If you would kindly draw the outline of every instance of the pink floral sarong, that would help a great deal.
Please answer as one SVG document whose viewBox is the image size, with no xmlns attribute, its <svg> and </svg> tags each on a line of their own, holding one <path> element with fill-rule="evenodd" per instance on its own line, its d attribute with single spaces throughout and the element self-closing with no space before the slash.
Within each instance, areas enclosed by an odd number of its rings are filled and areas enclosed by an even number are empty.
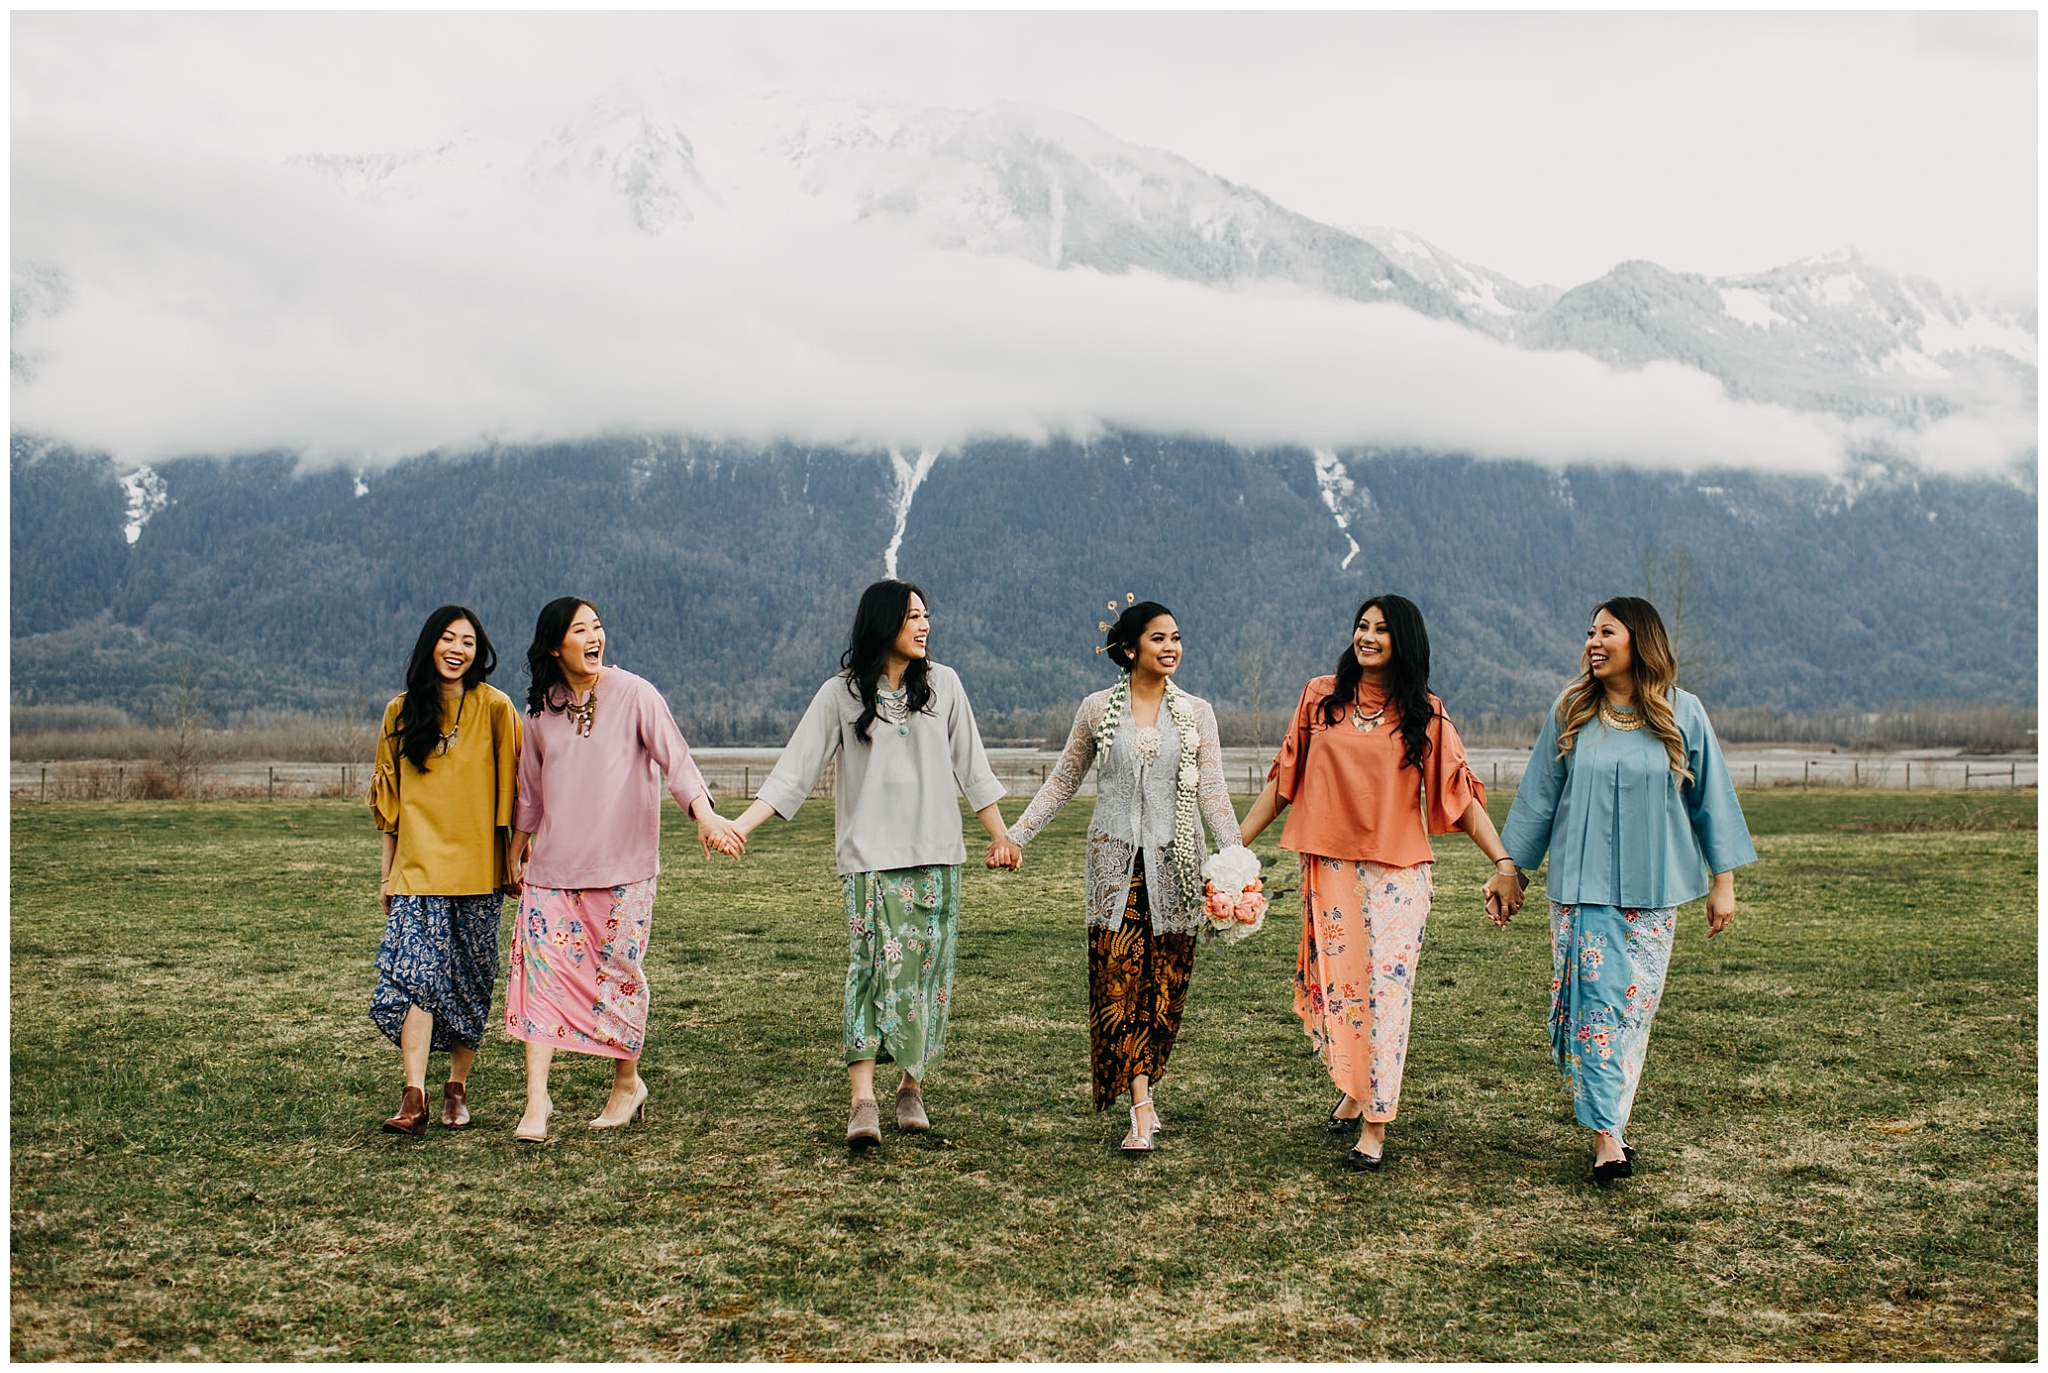
<svg viewBox="0 0 2048 1373">
<path fill-rule="evenodd" d="M 647 946 L 657 879 L 653 877 L 618 887 L 569 889 L 523 886 L 512 944 L 506 994 L 506 1029 L 514 1038 L 595 1055 L 636 1060 L 642 1052 L 649 1007 L 648 986 L 640 964 Z"/>
<path fill-rule="evenodd" d="M 1363 1105 L 1366 1121 L 1389 1122 L 1395 1120 L 1404 1069 L 1416 966 L 1433 893 L 1430 863 L 1402 866 L 1301 855 L 1304 920 L 1296 974 L 1295 1009 L 1335 1085 Z"/>
</svg>

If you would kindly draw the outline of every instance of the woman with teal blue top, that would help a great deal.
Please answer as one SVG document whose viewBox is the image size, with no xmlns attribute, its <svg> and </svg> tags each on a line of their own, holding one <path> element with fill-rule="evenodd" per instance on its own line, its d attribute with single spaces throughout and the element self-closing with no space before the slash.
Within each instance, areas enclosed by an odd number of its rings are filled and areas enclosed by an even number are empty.
<svg viewBox="0 0 2048 1373">
<path fill-rule="evenodd" d="M 1553 962 L 1551 1028 L 1554 1057 L 1572 1086 L 1577 1121 L 1595 1131 L 1595 1182 L 1630 1176 L 1635 1151 L 1623 1141 L 1670 958 L 1678 906 L 1705 895 L 1709 937 L 1724 930 L 1734 913 L 1733 869 L 1756 859 L 1723 755 L 1700 701 L 1676 686 L 1676 662 L 1663 622 L 1651 602 L 1619 596 L 1596 608 L 1579 673 L 1545 722 L 1500 836 L 1519 870 L 1533 870 L 1548 852 Z"/>
</svg>

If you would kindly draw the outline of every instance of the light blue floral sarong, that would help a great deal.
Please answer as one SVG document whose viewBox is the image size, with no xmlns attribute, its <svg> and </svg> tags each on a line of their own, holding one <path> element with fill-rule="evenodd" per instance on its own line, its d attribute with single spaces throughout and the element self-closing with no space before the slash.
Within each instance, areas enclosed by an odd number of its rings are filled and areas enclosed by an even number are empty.
<svg viewBox="0 0 2048 1373">
<path fill-rule="evenodd" d="M 1550 912 L 1553 961 L 1551 1032 L 1554 1059 L 1572 1086 L 1577 1122 L 1622 1140 L 1640 1078 L 1654 1015 L 1661 998 L 1675 933 L 1676 908 L 1625 910 L 1603 905 L 1570 906 L 1552 902 Z"/>
<path fill-rule="evenodd" d="M 959 866 L 929 865 L 897 870 L 846 875 L 843 879 L 849 939 L 849 962 L 845 993 L 845 1061 L 895 1062 L 920 1081 L 942 1055 L 950 1001 L 958 923 Z"/>
</svg>

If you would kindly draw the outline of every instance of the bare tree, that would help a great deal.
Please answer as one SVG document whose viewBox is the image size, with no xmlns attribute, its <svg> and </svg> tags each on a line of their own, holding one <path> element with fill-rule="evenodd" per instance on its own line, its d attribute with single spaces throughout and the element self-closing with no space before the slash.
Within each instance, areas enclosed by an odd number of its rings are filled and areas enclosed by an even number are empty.
<svg viewBox="0 0 2048 1373">
<path fill-rule="evenodd" d="M 1728 667 L 1724 642 L 1710 622 L 1711 595 L 1687 547 L 1663 550 L 1645 544 L 1641 557 L 1642 596 L 1656 604 L 1666 623 L 1678 661 L 1679 683 L 1695 692 L 1721 674 Z"/>
<path fill-rule="evenodd" d="M 188 658 L 180 664 L 172 692 L 171 729 L 163 762 L 179 795 L 196 795 L 206 752 L 205 729 L 210 717 L 205 705 L 204 692 L 196 677 L 192 663 Z"/>
<path fill-rule="evenodd" d="M 1266 693 L 1270 674 L 1268 646 L 1263 635 L 1257 635 L 1245 642 L 1237 655 L 1242 695 L 1250 721 L 1254 747 L 1263 750 L 1266 709 Z"/>
</svg>

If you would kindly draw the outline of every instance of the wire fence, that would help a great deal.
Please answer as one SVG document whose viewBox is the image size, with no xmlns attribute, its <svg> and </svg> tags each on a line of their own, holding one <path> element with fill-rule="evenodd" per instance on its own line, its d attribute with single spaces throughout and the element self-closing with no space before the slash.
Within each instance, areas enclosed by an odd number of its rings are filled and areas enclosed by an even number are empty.
<svg viewBox="0 0 2048 1373">
<path fill-rule="evenodd" d="M 96 800 L 366 798 L 373 770 L 368 763 L 222 762 L 175 770 L 158 761 L 69 760 L 12 765 L 10 791 L 14 800 L 37 802 Z M 2037 757 L 1970 757 L 1885 754 L 1851 755 L 1807 753 L 1784 749 L 1750 750 L 1729 749 L 1729 768 L 1738 790 L 1845 788 L 1954 791 L 2038 786 Z M 776 750 L 699 750 L 698 764 L 716 800 L 752 799 L 773 768 Z M 1038 750 L 991 749 L 990 766 L 1012 797 L 1034 794 L 1057 765 L 1058 754 Z M 1528 759 L 1525 750 L 1474 749 L 1469 755 L 1475 772 L 1491 789 L 1517 787 Z M 1223 768 L 1233 793 L 1246 797 L 1263 790 L 1270 751 L 1235 747 L 1224 751 Z M 836 769 L 829 767 L 810 795 L 821 798 L 832 795 Z M 1095 796 L 1095 775 L 1092 768 L 1077 790 L 1080 796 Z"/>
</svg>

